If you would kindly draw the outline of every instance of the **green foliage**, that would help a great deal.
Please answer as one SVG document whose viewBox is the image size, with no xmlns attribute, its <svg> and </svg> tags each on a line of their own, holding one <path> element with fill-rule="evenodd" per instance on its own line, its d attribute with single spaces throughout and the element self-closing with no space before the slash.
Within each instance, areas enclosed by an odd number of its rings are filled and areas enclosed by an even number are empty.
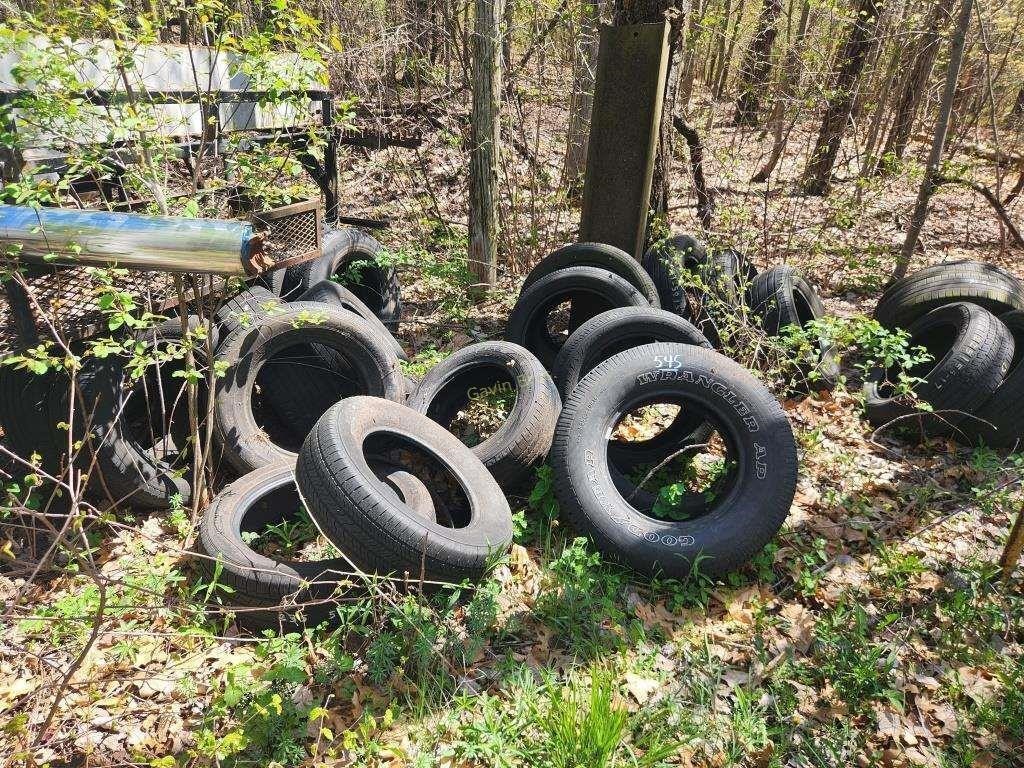
<svg viewBox="0 0 1024 768">
<path fill-rule="evenodd" d="M 895 643 L 880 639 L 888 627 L 898 619 L 897 615 L 891 614 L 873 618 L 858 601 L 846 600 L 819 620 L 815 628 L 816 646 L 814 650 L 816 673 L 835 688 L 839 700 L 848 705 L 852 711 L 865 711 L 873 701 L 887 701 L 898 708 L 903 706 L 903 694 L 894 686 L 893 671 L 897 662 L 898 649 Z"/>
<path fill-rule="evenodd" d="M 432 346 L 421 350 L 407 360 L 400 361 L 401 366 L 404 374 L 416 378 L 422 378 L 428 371 L 447 357 L 448 353 L 441 352 Z"/>
<path fill-rule="evenodd" d="M 877 371 L 885 372 L 883 386 L 895 397 L 914 398 L 914 387 L 922 381 L 912 373 L 933 358 L 924 347 L 910 345 L 910 335 L 903 329 L 889 330 L 875 320 L 863 316 L 845 317 L 827 316 L 800 327 L 791 325 L 782 329 L 780 338 L 787 352 L 788 362 L 795 367 L 807 369 L 807 377 L 812 383 L 820 377 L 820 372 L 814 369 L 823 348 L 832 347 L 839 360 L 844 360 L 866 377 Z"/>
<path fill-rule="evenodd" d="M 44 16 L 17 9 L 0 28 L 0 49 L 14 53 L 13 79 L 23 88 L 0 116 L 16 115 L 14 130 L 0 132 L 0 146 L 17 151 L 30 146 L 46 146 L 63 153 L 68 172 L 55 182 L 36 169 L 32 175 L 8 182 L 0 192 L 0 199 L 17 204 L 72 203 L 70 184 L 74 178 L 108 179 L 110 171 L 106 158 L 113 142 L 135 147 L 138 162 L 128 163 L 119 176 L 131 197 L 153 200 L 148 212 L 217 217 L 230 197 L 254 210 L 314 195 L 312 182 L 302 176 L 302 167 L 285 136 L 269 142 L 249 142 L 243 132 L 226 132 L 231 183 L 225 178 L 206 179 L 202 195 L 171 195 L 183 175 L 195 186 L 200 176 L 189 169 L 181 169 L 166 111 L 152 99 L 141 79 L 136 52 L 140 46 L 160 44 L 162 31 L 171 19 L 185 21 L 193 33 L 202 35 L 222 54 L 237 53 L 230 76 L 243 75 L 250 79 L 252 90 L 266 93 L 259 100 L 260 107 L 288 107 L 300 115 L 305 108 L 302 96 L 292 93 L 314 80 L 326 85 L 325 42 L 319 21 L 288 0 L 276 0 L 264 5 L 259 25 L 243 24 L 242 12 L 217 0 L 200 0 L 185 7 L 149 5 L 142 12 L 135 6 L 120 1 L 49 8 Z M 108 60 L 119 83 L 127 84 L 125 98 L 102 108 L 83 99 L 83 73 L 90 72 L 94 62 Z M 343 127 L 353 118 L 354 98 L 337 100 L 336 122 Z M 322 126 L 308 125 L 311 155 L 321 157 L 324 141 Z M 286 61 L 279 55 L 283 49 L 297 54 Z M 240 199 L 233 194 L 238 184 L 244 190 Z"/>
<path fill-rule="evenodd" d="M 592 549 L 584 538 L 576 538 L 565 545 L 560 555 L 550 562 L 545 578 L 545 588 L 536 606 L 537 613 L 542 620 L 556 631 L 566 644 L 584 657 L 596 655 L 600 650 L 618 645 L 619 639 L 616 633 L 625 615 L 617 601 L 625 580 L 623 572 L 615 566 L 604 564 L 600 555 Z"/>
<path fill-rule="evenodd" d="M 323 715 L 310 704 L 296 704 L 296 690 L 307 681 L 304 644 L 299 634 L 267 638 L 257 646 L 258 655 L 266 669 L 258 677 L 252 667 L 243 665 L 229 669 L 223 686 L 214 698 L 203 726 L 197 731 L 195 744 L 190 751 L 195 758 L 236 765 L 242 765 L 271 760 L 283 765 L 296 765 L 309 756 L 305 744 L 308 723 Z M 222 723 L 229 724 L 227 728 L 220 727 Z"/>
<path fill-rule="evenodd" d="M 575 681 L 564 688 L 554 688 L 544 724 L 549 746 L 551 765 L 557 768 L 606 768 L 612 764 L 613 757 L 625 735 L 629 715 L 622 705 L 615 705 L 613 675 L 599 669 L 594 669 L 588 688 Z"/>
<path fill-rule="evenodd" d="M 469 287 L 476 281 L 468 266 L 467 257 L 468 244 L 464 235 L 458 235 L 446 226 L 435 229 L 436 243 L 433 248 L 421 247 L 407 247 L 386 249 L 377 254 L 376 262 L 381 265 L 398 269 L 421 283 L 423 295 L 431 297 L 435 310 L 456 325 L 465 321 L 472 306 Z M 349 265 L 345 274 L 337 277 L 343 281 L 358 281 L 361 270 L 366 268 L 368 261 L 357 261 Z"/>
</svg>

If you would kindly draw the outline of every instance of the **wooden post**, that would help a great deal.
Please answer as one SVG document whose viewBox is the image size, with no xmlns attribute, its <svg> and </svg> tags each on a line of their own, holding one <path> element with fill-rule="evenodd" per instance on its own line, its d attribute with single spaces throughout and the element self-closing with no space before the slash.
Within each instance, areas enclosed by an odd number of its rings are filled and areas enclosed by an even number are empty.
<svg viewBox="0 0 1024 768">
<path fill-rule="evenodd" d="M 497 281 L 497 249 L 498 223 L 496 195 L 500 149 L 499 99 L 501 92 L 501 72 L 500 65 L 501 47 L 499 25 L 504 0 L 475 0 L 475 25 L 472 44 L 473 64 L 469 197 L 469 267 L 477 279 L 478 289 L 494 286 Z"/>
<path fill-rule="evenodd" d="M 668 65 L 668 23 L 602 27 L 598 60 L 579 239 L 613 245 L 639 258 L 643 252 Z"/>
</svg>

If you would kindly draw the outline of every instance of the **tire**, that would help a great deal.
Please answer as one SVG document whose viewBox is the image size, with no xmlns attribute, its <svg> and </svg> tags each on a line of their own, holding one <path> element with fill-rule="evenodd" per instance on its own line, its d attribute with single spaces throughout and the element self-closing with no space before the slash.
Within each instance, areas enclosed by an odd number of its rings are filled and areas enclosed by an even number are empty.
<svg viewBox="0 0 1024 768">
<path fill-rule="evenodd" d="M 747 259 L 745 255 L 736 249 L 729 248 L 717 253 L 716 258 L 723 262 L 731 262 L 737 264 L 736 273 L 737 282 L 744 293 L 746 288 L 758 275 L 759 271 L 754 263 Z"/>
<path fill-rule="evenodd" d="M 394 348 L 395 353 L 400 360 L 408 360 L 406 353 L 398 341 L 376 315 L 352 292 L 340 284 L 330 280 L 324 280 L 315 284 L 299 296 L 298 302 L 320 302 L 354 313 L 365 320 L 368 324 L 379 332 L 382 338 L 388 341 Z"/>
<path fill-rule="evenodd" d="M 987 310 L 965 301 L 940 307 L 915 321 L 908 330 L 911 346 L 923 346 L 933 354 L 935 361 L 923 364 L 928 370 L 911 370 L 909 374 L 924 380 L 916 386 L 916 395 L 940 414 L 927 417 L 936 434 L 945 434 L 972 420 L 965 415 L 973 414 L 995 393 L 1009 369 L 1014 352 L 1013 338 L 1005 325 Z M 865 406 L 869 422 L 877 428 L 914 413 L 922 413 L 922 425 L 926 414 L 917 410 L 913 402 L 887 395 L 882 384 L 884 372 L 877 372 L 864 383 Z"/>
<path fill-rule="evenodd" d="M 790 326 L 804 327 L 811 322 L 825 317 L 826 312 L 819 294 L 806 278 L 791 266 L 781 265 L 771 268 L 758 275 L 748 288 L 748 303 L 752 314 L 759 319 L 763 329 L 771 336 L 778 336 L 783 328 Z M 837 352 L 834 345 L 822 339 L 819 343 L 819 355 L 813 366 L 801 366 L 802 375 L 812 389 L 833 388 L 840 374 Z"/>
<path fill-rule="evenodd" d="M 569 334 L 596 314 L 622 306 L 651 306 L 644 295 L 628 282 L 612 272 L 592 267 L 573 267 L 554 272 L 540 279 L 521 294 L 509 317 L 506 329 L 505 339 L 526 348 L 535 355 L 545 368 L 550 370 L 562 344 L 547 331 L 547 318 L 549 312 L 563 302 L 571 301 Z"/>
<path fill-rule="evenodd" d="M 797 481 L 797 453 L 791 425 L 773 395 L 747 370 L 716 352 L 690 345 L 658 343 L 630 349 L 601 362 L 580 383 L 566 403 L 557 427 L 552 457 L 557 500 L 574 527 L 592 538 L 599 549 L 643 573 L 685 580 L 695 569 L 715 578 L 749 561 L 779 530 L 790 509 Z M 716 420 L 735 453 L 735 468 L 728 490 L 708 513 L 693 520 L 662 520 L 649 516 L 626 502 L 615 485 L 607 459 L 607 436 L 622 414 L 641 404 L 663 398 L 685 398 Z"/>
<path fill-rule="evenodd" d="M 695 270 L 707 262 L 707 253 L 705 245 L 695 238 L 685 234 L 675 236 L 649 249 L 643 256 L 642 265 L 653 281 L 658 292 L 661 307 L 687 319 L 691 319 L 690 300 L 684 286 L 678 279 L 679 269 Z"/>
<path fill-rule="evenodd" d="M 287 268 L 277 268 L 260 274 L 254 279 L 254 284 L 266 289 L 276 296 L 281 296 L 286 293 L 285 288 L 285 283 Z"/>
<path fill-rule="evenodd" d="M 964 260 L 931 266 L 895 282 L 885 290 L 874 311 L 874 318 L 886 328 L 909 328 L 914 321 L 936 308 L 949 304 L 964 301 L 976 304 L 998 316 L 1014 310 L 1024 310 L 1024 286 L 1018 279 L 995 266 L 981 262 Z"/>
<path fill-rule="evenodd" d="M 172 342 L 179 342 L 183 340 L 185 335 L 183 331 L 180 316 L 173 315 L 139 335 L 149 343 Z M 219 325 L 215 319 L 206 326 L 199 315 L 189 314 L 186 319 L 188 330 L 196 336 L 196 348 L 201 351 L 205 345 L 205 339 L 198 337 L 200 333 L 209 335 L 210 348 L 215 350 L 219 343 L 220 333 Z"/>
<path fill-rule="evenodd" d="M 0 442 L 20 458 L 29 460 L 36 454 L 39 458 L 39 465 L 47 474 L 60 479 L 67 465 L 68 445 L 68 432 L 55 426 L 68 420 L 66 408 L 61 415 L 53 403 L 67 401 L 61 394 L 67 387 L 67 378 L 50 371 L 40 375 L 10 366 L 0 366 L 0 429 L 3 433 Z M 61 488 L 40 477 L 38 486 L 33 489 L 31 496 L 35 501 L 34 508 L 51 516 L 50 522 L 59 525 L 56 516 L 68 514 L 71 510 L 69 501 Z M 20 522 L 39 542 L 51 539 L 49 528 L 33 514 L 22 515 Z M 19 479 L 37 472 L 19 461 L 3 456 L 0 461 L 12 479 Z"/>
<path fill-rule="evenodd" d="M 492 387 L 515 393 L 515 403 L 499 429 L 472 449 L 502 487 L 508 489 L 518 488 L 524 480 L 532 476 L 535 465 L 547 456 L 562 403 L 553 381 L 538 360 L 524 348 L 508 342 L 494 341 L 464 347 L 431 369 L 411 394 L 407 405 L 418 413 L 423 414 L 447 429 L 472 397 L 471 390 Z"/>
<path fill-rule="evenodd" d="M 221 305 L 214 314 L 215 323 L 218 330 L 218 340 L 223 341 L 240 328 L 250 328 L 260 319 L 264 317 L 274 308 L 284 306 L 284 301 L 262 286 L 254 285 L 245 289 Z"/>
<path fill-rule="evenodd" d="M 149 406 L 151 427 L 159 435 L 170 435 L 177 447 L 184 447 L 191 437 L 190 420 L 185 380 L 174 375 L 184 367 L 168 361 L 159 373 L 160 388 L 153 392 L 146 391 Z M 180 317 L 171 317 L 137 336 L 155 349 L 167 352 L 170 345 L 180 345 L 185 338 Z M 206 327 L 199 316 L 187 315 L 187 327 L 190 333 L 204 332 L 209 334 L 209 344 L 199 336 L 194 336 L 193 355 L 197 366 L 204 368 L 209 358 L 209 349 L 216 350 L 219 339 L 219 329 L 215 321 Z M 209 393 L 205 376 L 198 383 L 198 413 L 203 423 L 202 414 L 207 413 Z"/>
<path fill-rule="evenodd" d="M 298 446 L 319 415 L 340 396 L 341 390 L 325 381 L 323 377 L 306 375 L 311 368 L 327 372 L 344 367 L 343 359 L 331 350 L 320 345 L 311 345 L 300 354 L 283 355 L 274 368 L 266 371 L 262 389 L 268 410 L 263 416 L 269 433 L 287 438 Z M 250 330 L 266 317 L 279 314 L 286 309 L 317 313 L 327 305 L 311 302 L 286 302 L 260 286 L 250 286 L 222 305 L 215 314 L 220 339 L 225 341 L 240 329 Z M 306 406 L 310 402 L 317 413 L 310 418 Z M 388 332 L 383 343 L 391 344 L 392 338 Z"/>
<path fill-rule="evenodd" d="M 535 265 L 524 281 L 520 291 L 520 295 L 542 278 L 556 271 L 567 268 L 584 266 L 607 270 L 626 280 L 644 295 L 650 305 L 656 307 L 660 307 L 658 290 L 637 259 L 619 248 L 601 243 L 586 242 L 567 245 L 550 254 Z"/>
<path fill-rule="evenodd" d="M 282 414 L 297 443 L 306 436 L 306 424 L 312 425 L 323 411 L 339 398 L 354 394 L 371 394 L 402 403 L 406 395 L 405 382 L 392 349 L 367 327 L 365 321 L 346 311 L 317 305 L 320 323 L 315 325 L 300 325 L 305 309 L 293 306 L 260 320 L 252 329 L 238 328 L 222 345 L 217 357 L 228 364 L 228 371 L 219 379 L 214 410 L 214 433 L 227 464 L 241 474 L 269 464 L 293 460 L 298 444 L 291 451 L 282 438 L 274 438 L 257 423 L 253 400 L 257 377 L 265 364 L 277 354 L 297 345 L 322 345 L 338 355 L 350 366 L 351 380 L 343 381 L 334 370 L 331 376 L 312 376 L 289 365 L 281 366 L 292 371 L 295 385 L 305 380 L 301 393 L 292 390 L 291 397 L 284 400 L 292 409 Z M 276 385 L 286 380 L 276 376 L 272 382 Z"/>
<path fill-rule="evenodd" d="M 349 378 L 349 364 L 345 356 L 333 348 L 319 344 L 308 344 L 297 350 L 285 351 L 275 357 L 275 366 L 266 370 L 262 384 L 263 397 L 276 419 L 286 425 L 300 444 L 322 413 L 341 397 L 359 393 L 359 389 L 342 383 Z M 268 314 L 275 314 L 285 307 L 293 316 L 301 315 L 311 322 L 319 322 L 325 319 L 324 311 L 331 308 L 330 304 L 314 301 L 293 301 Z M 381 346 L 390 349 L 397 362 L 399 358 L 394 354 L 395 338 L 378 323 L 372 324 L 356 313 L 349 313 L 366 332 L 376 336 Z M 349 311 L 338 307 L 333 308 L 345 312 Z"/>
<path fill-rule="evenodd" d="M 590 319 L 573 332 L 558 354 L 553 369 L 552 377 L 563 400 L 568 398 L 579 381 L 598 363 L 626 349 L 654 342 L 674 342 L 711 348 L 711 344 L 692 323 L 669 311 L 648 307 L 622 307 L 602 313 Z"/>
<path fill-rule="evenodd" d="M 68 421 L 68 411 L 58 414 L 53 406 L 56 399 L 66 403 L 66 394 L 62 399 L 59 387 L 67 387 L 67 379 L 51 371 L 39 375 L 27 370 L 7 365 L 0 367 L 0 423 L 7 446 L 21 458 L 28 459 L 34 454 L 40 455 L 42 468 L 51 475 L 56 475 L 66 461 L 68 447 L 67 432 L 58 429 L 56 424 Z M 22 474 L 27 474 L 28 469 L 18 462 L 15 469 Z"/>
<path fill-rule="evenodd" d="M 1002 315 L 999 319 L 1008 329 L 1013 340 L 1013 355 L 1007 372 L 995 391 L 974 413 L 975 419 L 965 419 L 959 428 L 969 442 L 982 444 L 1001 449 L 1016 449 L 1024 438 L 1024 409 L 1021 405 L 1024 401 L 1024 311 L 1015 311 Z"/>
<path fill-rule="evenodd" d="M 76 462 L 84 472 L 94 464 L 89 482 L 93 495 L 117 506 L 126 502 L 137 508 L 160 510 L 169 508 L 177 496 L 185 506 L 191 502 L 191 485 L 180 473 L 190 469 L 190 463 L 175 443 L 173 435 L 150 430 L 150 410 L 139 382 L 129 383 L 125 358 L 110 356 L 105 358 L 86 358 L 76 377 L 82 403 L 87 405 L 88 413 L 80 413 L 75 423 L 75 440 L 84 443 Z M 58 413 L 67 414 L 67 390 L 56 404 Z M 156 445 L 147 445 L 153 439 Z"/>
<path fill-rule="evenodd" d="M 715 348 L 720 348 L 723 343 L 722 333 L 714 316 L 720 312 L 715 303 L 720 303 L 731 309 L 742 307 L 742 295 L 739 289 L 741 262 L 736 252 L 728 251 L 709 257 L 703 243 L 688 235 L 678 235 L 648 250 L 643 261 L 645 269 L 650 273 L 658 289 L 662 307 L 692 322 Z M 683 271 L 693 273 L 706 289 L 700 290 L 681 279 Z"/>
<path fill-rule="evenodd" d="M 364 572 L 449 583 L 482 578 L 492 557 L 508 549 L 513 534 L 510 508 L 495 480 L 472 451 L 430 419 L 405 407 L 376 398 L 352 397 L 337 403 L 321 418 L 304 443 L 297 462 L 297 481 L 312 514 L 326 536 Z M 370 469 L 364 453 L 374 441 L 393 442 L 399 452 L 414 450 L 455 478 L 467 503 L 465 526 L 454 528 L 424 520 L 403 504 L 396 503 Z"/>
<path fill-rule="evenodd" d="M 302 623 L 295 609 L 288 610 L 285 605 L 327 600 L 337 592 L 340 583 L 352 573 L 352 565 L 342 558 L 305 562 L 276 560 L 256 552 L 243 540 L 242 532 L 294 518 L 302 505 L 295 484 L 294 462 L 269 465 L 245 475 L 224 488 L 215 498 L 200 520 L 197 548 L 207 556 L 199 561 L 208 579 L 217 578 L 219 583 L 231 588 L 229 599 L 235 605 L 247 609 L 236 614 L 237 623 L 253 631 L 292 628 Z M 308 624 L 314 626 L 327 620 L 332 613 L 333 603 L 321 603 L 303 608 Z"/>
<path fill-rule="evenodd" d="M 284 295 L 291 297 L 302 294 L 319 282 L 337 277 L 379 318 L 391 333 L 397 332 L 402 310 L 399 281 L 393 267 L 379 263 L 382 247 L 374 238 L 354 228 L 328 228 L 324 234 L 321 257 L 287 269 L 284 282 Z"/>
</svg>

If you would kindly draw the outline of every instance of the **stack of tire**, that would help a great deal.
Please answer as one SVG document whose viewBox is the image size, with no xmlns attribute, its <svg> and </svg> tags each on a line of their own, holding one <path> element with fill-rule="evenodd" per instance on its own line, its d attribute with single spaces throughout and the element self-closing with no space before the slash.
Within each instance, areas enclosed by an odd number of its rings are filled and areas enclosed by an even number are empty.
<svg viewBox="0 0 1024 768">
<path fill-rule="evenodd" d="M 820 296 L 808 279 L 788 264 L 775 266 L 760 272 L 740 253 L 733 248 L 712 252 L 697 238 L 685 234 L 672 237 L 651 248 L 639 262 L 617 247 L 596 243 L 577 243 L 559 249 L 540 262 L 528 275 L 508 322 L 505 338 L 528 348 L 551 370 L 565 341 L 587 321 L 610 309 L 629 307 L 662 310 L 661 318 L 671 315 L 684 320 L 717 350 L 725 347 L 731 328 L 754 321 L 768 335 L 779 336 L 787 326 L 803 326 L 826 315 Z M 815 388 L 833 387 L 840 371 L 833 346 L 823 341 L 816 360 L 803 371 L 805 381 Z M 562 334 L 552 332 L 550 318 L 565 304 Z M 620 326 L 628 326 L 630 321 L 620 321 Z"/>
<path fill-rule="evenodd" d="M 366 587 L 367 577 L 390 578 L 422 586 L 478 580 L 511 541 L 511 514 L 505 494 L 520 490 L 549 451 L 561 403 L 551 378 L 532 354 L 509 342 L 486 342 L 465 347 L 435 367 L 417 384 L 403 377 L 398 363 L 405 353 L 390 332 L 398 322 L 393 282 L 376 261 L 376 242 L 358 232 L 298 273 L 271 281 L 281 297 L 264 287 L 251 287 L 228 302 L 218 315 L 223 338 L 217 358 L 229 365 L 216 393 L 214 430 L 226 464 L 241 477 L 219 494 L 203 518 L 199 534 L 208 572 L 230 585 L 240 623 L 257 630 L 295 622 L 299 606 L 307 623 L 328 619 L 340 591 Z M 303 504 L 319 530 L 344 556 L 321 562 L 277 562 L 251 549 L 243 534 L 300 514 Z M 515 393 L 515 403 L 499 429 L 471 449 L 446 430 L 477 392 L 496 388 Z M 356 258 L 366 287 L 361 296 L 336 282 Z"/>
<path fill-rule="evenodd" d="M 890 385 L 898 371 L 878 371 L 865 383 L 864 394 L 868 418 L 875 427 L 912 422 L 927 434 L 940 435 L 997 448 L 1014 448 L 1024 437 L 1024 311 L 1024 286 L 1016 277 L 992 265 L 975 261 L 957 261 L 928 267 L 891 284 L 881 297 L 873 314 L 877 322 L 890 329 L 904 329 L 909 335 L 909 347 L 923 347 L 932 359 L 904 373 L 919 381 L 915 387 L 916 400 L 895 396 Z M 928 403 L 929 409 L 922 412 L 918 402 Z"/>
<path fill-rule="evenodd" d="M 366 589 L 376 577 L 422 588 L 479 579 L 512 539 L 511 515 L 506 495 L 525 491 L 537 465 L 550 456 L 558 499 L 569 520 L 609 555 L 646 574 L 686 579 L 694 568 L 718 576 L 742 564 L 775 534 L 788 513 L 796 483 L 796 451 L 791 427 L 775 398 L 747 371 L 714 350 L 714 327 L 697 297 L 680 298 L 664 275 L 607 246 L 579 244 L 556 251 L 533 270 L 508 321 L 506 340 L 469 345 L 437 365 L 417 384 L 406 379 L 399 364 L 404 352 L 394 336 L 401 310 L 395 273 L 379 263 L 377 242 L 354 229 L 327 233 L 323 257 L 250 287 L 223 305 L 206 348 L 220 368 L 214 393 L 212 433 L 222 469 L 237 478 L 219 492 L 201 521 L 199 540 L 208 577 L 226 585 L 241 624 L 257 629 L 328 619 L 339 597 Z M 113 502 L 157 509 L 189 498 L 188 464 L 169 457 L 188 454 L 188 434 L 180 378 L 161 372 L 157 381 L 127 387 L 124 361 L 91 360 L 79 377 L 82 392 L 101 421 L 80 438 L 88 445 L 80 459 L 100 466 L 102 493 Z M 716 439 L 728 455 L 713 493 L 683 492 L 678 520 L 654 515 L 657 500 L 638 477 L 640 467 L 656 467 Z M 250 534 L 280 522 L 298 520 L 303 508 L 341 556 L 317 562 L 296 562 L 268 556 L 249 546 Z M 498 429 L 470 448 L 448 431 L 480 391 L 515 394 L 510 410 Z M 622 441 L 614 433 L 625 415 L 648 404 L 667 404 L 678 411 L 661 433 L 643 441 Z M 68 411 L 53 385 L 27 376 L 8 388 L 3 413 L 12 413 L 17 396 L 46 401 L 55 419 Z M 711 284 L 742 305 L 738 254 L 701 262 Z M 156 344 L 185 337 L 177 318 L 150 332 Z M 552 334 L 547 316 L 566 303 L 570 334 Z M 58 465 L 70 436 L 51 430 L 46 451 Z M 39 435 L 18 432 L 5 416 L 4 431 L 30 445 Z M 164 393 L 154 409 L 139 386 Z M 138 401 L 146 407 L 125 409 L 125 393 Z"/>
<path fill-rule="evenodd" d="M 552 446 L 551 463 L 559 506 L 577 530 L 586 533 L 603 552 L 646 574 L 683 580 L 696 569 L 716 577 L 743 564 L 775 535 L 788 513 L 796 485 L 796 449 L 790 425 L 777 401 L 751 373 L 713 349 L 722 342 L 710 306 L 714 298 L 742 310 L 745 284 L 752 272 L 740 255 L 732 250 L 709 258 L 705 248 L 685 235 L 647 254 L 642 264 L 615 247 L 584 242 L 564 247 L 540 262 L 528 276 L 509 318 L 505 338 L 528 349 L 551 371 L 564 403 Z M 716 434 L 726 446 L 730 469 L 713 499 L 692 490 L 684 495 L 678 520 L 655 513 L 656 496 L 633 481 L 648 468 L 647 479 L 675 457 L 698 449 Z M 620 440 L 616 428 L 628 413 L 656 403 L 676 408 L 676 416 L 657 434 L 641 440 Z M 677 259 L 701 275 L 701 292 L 679 279 Z M 790 285 L 768 284 L 774 293 L 786 293 Z M 552 330 L 554 316 L 565 326 L 560 333 Z"/>
</svg>

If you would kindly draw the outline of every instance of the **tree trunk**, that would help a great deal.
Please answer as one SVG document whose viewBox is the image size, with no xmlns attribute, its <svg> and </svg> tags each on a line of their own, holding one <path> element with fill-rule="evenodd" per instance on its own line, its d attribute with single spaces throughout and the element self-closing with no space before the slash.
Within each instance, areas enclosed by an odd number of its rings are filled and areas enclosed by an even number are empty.
<svg viewBox="0 0 1024 768">
<path fill-rule="evenodd" d="M 681 65 L 682 69 L 679 80 L 679 97 L 683 104 L 683 110 L 689 104 L 697 74 L 697 49 L 700 43 L 700 29 L 711 1 L 712 0 L 704 0 L 695 7 L 690 9 L 686 24 L 685 50 L 686 54 Z"/>
<path fill-rule="evenodd" d="M 930 199 L 935 189 L 940 170 L 946 136 L 948 132 L 956 88 L 962 62 L 967 31 L 974 0 L 963 0 L 951 42 L 950 55 L 943 95 L 927 166 L 902 250 L 897 260 L 892 278 L 896 280 L 905 276 L 926 218 Z"/>
<path fill-rule="evenodd" d="M 437 56 L 436 43 L 436 16 L 437 10 L 434 0 L 406 0 L 405 5 L 406 17 L 410 32 L 410 45 L 412 58 L 433 62 Z"/>
<path fill-rule="evenodd" d="M 710 0 L 702 0 L 696 9 L 690 11 L 689 18 L 686 26 L 685 45 L 685 58 L 679 83 L 680 97 L 684 110 L 688 104 L 692 94 L 698 68 L 696 63 L 701 35 L 700 32 L 707 9 L 710 4 Z"/>
<path fill-rule="evenodd" d="M 879 15 L 883 7 L 882 0 L 860 0 L 846 41 L 837 55 L 834 79 L 833 94 L 828 101 L 815 147 L 802 180 L 805 192 L 814 195 L 824 195 L 830 184 L 832 172 L 842 140 L 847 128 L 853 103 L 855 87 L 868 57 L 877 42 L 875 31 Z"/>
<path fill-rule="evenodd" d="M 714 201 L 706 181 L 703 162 L 703 146 L 698 132 L 680 115 L 674 115 L 673 120 L 673 125 L 684 137 L 687 143 L 690 157 L 692 174 L 697 202 L 697 216 L 705 231 L 710 232 L 714 210 Z"/>
<path fill-rule="evenodd" d="M 717 41 L 717 50 L 714 56 L 708 56 L 709 67 L 705 74 L 705 84 L 708 89 L 714 91 L 717 80 L 717 73 L 724 64 L 726 47 L 729 34 L 729 28 L 732 11 L 732 0 L 724 0 L 724 9 L 722 15 L 722 28 Z"/>
<path fill-rule="evenodd" d="M 926 92 L 929 80 L 940 45 L 941 30 L 947 25 L 952 10 L 953 0 L 938 0 L 932 8 L 925 30 L 912 57 L 910 68 L 904 81 L 895 109 L 893 123 L 882 152 L 882 156 L 891 155 L 901 160 L 912 135 L 914 121 L 922 95 Z"/>
<path fill-rule="evenodd" d="M 777 33 L 778 20 L 782 10 L 782 0 L 764 0 L 755 34 L 740 70 L 740 92 L 736 103 L 735 124 L 739 126 L 754 126 L 758 124 L 760 105 L 760 94 L 768 88 L 771 77 L 771 53 Z"/>
<path fill-rule="evenodd" d="M 598 28 L 601 1 L 581 0 L 580 5 L 581 23 L 573 70 L 573 88 L 571 96 L 569 122 L 567 132 L 567 143 L 563 169 L 563 183 L 572 195 L 578 192 L 585 166 L 593 101 L 595 70 L 599 39 Z"/>
<path fill-rule="evenodd" d="M 678 69 L 675 65 L 679 51 L 682 28 L 684 0 L 615 0 L 614 5 L 613 23 L 618 26 L 646 23 L 656 23 L 668 19 L 670 23 L 668 41 L 669 59 L 658 144 L 652 183 L 650 207 L 656 216 L 663 216 L 667 214 L 673 151 L 673 131 L 669 130 L 678 88 Z"/>
<path fill-rule="evenodd" d="M 773 136 L 773 146 L 765 163 L 751 179 L 751 183 L 762 183 L 768 180 L 775 169 L 784 152 L 788 137 L 796 122 L 796 116 L 787 124 L 786 110 L 798 92 L 801 78 L 801 58 L 806 48 L 807 34 L 810 12 L 810 1 L 805 0 L 792 44 L 786 54 L 781 65 L 782 74 L 777 96 L 769 120 Z"/>
<path fill-rule="evenodd" d="M 743 16 L 745 8 L 745 0 L 740 0 L 737 9 L 736 18 L 723 61 L 718 73 L 715 85 L 715 97 L 720 100 L 722 99 L 727 85 L 730 68 L 730 64 L 732 60 L 736 42 L 739 36 Z"/>
<path fill-rule="evenodd" d="M 496 195 L 500 146 L 499 102 L 501 91 L 501 48 L 499 22 L 502 16 L 503 0 L 475 0 L 475 20 L 472 47 L 473 70 L 469 191 L 469 250 L 470 268 L 481 286 L 495 286 L 497 279 L 497 251 L 498 223 Z"/>
</svg>

